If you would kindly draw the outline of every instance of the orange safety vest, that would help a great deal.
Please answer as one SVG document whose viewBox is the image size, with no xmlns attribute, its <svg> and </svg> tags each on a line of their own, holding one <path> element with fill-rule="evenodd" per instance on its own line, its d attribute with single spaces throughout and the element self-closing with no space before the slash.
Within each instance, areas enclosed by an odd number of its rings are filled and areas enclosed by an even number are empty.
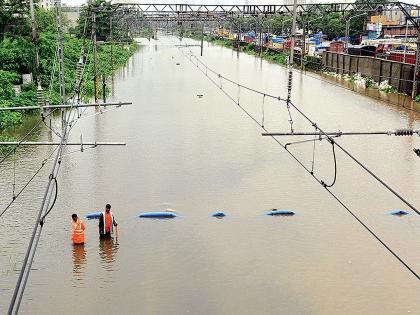
<svg viewBox="0 0 420 315">
<path fill-rule="evenodd" d="M 74 244 L 83 244 L 84 242 L 84 235 L 85 225 L 83 221 L 79 219 L 78 218 L 76 222 L 72 221 L 72 238 L 71 238 Z"/>
<path fill-rule="evenodd" d="M 113 233 L 114 217 L 112 212 L 110 211 L 109 210 L 110 219 L 110 223 L 109 221 L 110 227 L 110 231 L 108 231 L 112 234 Z M 102 212 L 103 219 L 103 223 L 102 234 L 107 234 L 106 229 L 106 212 Z"/>
</svg>

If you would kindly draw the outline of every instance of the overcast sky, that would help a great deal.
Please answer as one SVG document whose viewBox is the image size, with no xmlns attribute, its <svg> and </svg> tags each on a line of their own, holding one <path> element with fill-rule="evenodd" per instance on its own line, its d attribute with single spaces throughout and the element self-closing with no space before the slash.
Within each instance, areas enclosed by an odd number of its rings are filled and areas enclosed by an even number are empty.
<svg viewBox="0 0 420 315">
<path fill-rule="evenodd" d="M 246 0 L 147 0 L 132 0 L 129 2 L 144 3 L 159 3 L 163 4 L 170 3 L 174 3 L 209 4 L 244 4 Z M 249 4 L 283 4 L 283 0 L 262 0 L 258 1 L 254 0 L 248 0 Z M 86 0 L 63 0 L 63 3 L 70 5 L 77 5 L 82 4 L 86 2 Z M 420 4 L 420 0 L 403 0 L 402 2 L 417 4 Z M 341 0 L 320 0 L 316 2 L 344 2 Z M 114 1 L 117 2 L 119 1 Z"/>
</svg>

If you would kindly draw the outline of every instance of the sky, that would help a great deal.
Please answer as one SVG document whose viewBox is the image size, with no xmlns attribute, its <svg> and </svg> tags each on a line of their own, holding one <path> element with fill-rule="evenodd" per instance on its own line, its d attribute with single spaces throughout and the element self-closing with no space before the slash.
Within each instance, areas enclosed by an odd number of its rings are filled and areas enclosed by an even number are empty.
<svg viewBox="0 0 420 315">
<path fill-rule="evenodd" d="M 193 3 L 200 4 L 244 4 L 246 0 L 132 0 L 129 2 L 144 3 L 158 3 L 162 4 L 171 3 L 188 3 L 195 4 Z M 259 0 L 261 1 L 253 0 L 249 0 L 249 4 L 283 4 L 283 0 Z M 86 0 L 62 0 L 62 2 L 71 5 L 78 5 L 82 4 L 86 2 Z M 402 2 L 410 3 L 415 4 L 420 4 L 420 0 L 402 0 Z M 339 0 L 320 0 L 316 2 L 344 2 Z"/>
</svg>

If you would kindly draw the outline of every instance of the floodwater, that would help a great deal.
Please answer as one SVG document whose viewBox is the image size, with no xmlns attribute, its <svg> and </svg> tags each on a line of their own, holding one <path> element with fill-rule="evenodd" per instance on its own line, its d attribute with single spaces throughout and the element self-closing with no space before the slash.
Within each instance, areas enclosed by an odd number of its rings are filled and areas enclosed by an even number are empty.
<svg viewBox="0 0 420 315">
<path fill-rule="evenodd" d="M 97 115 L 93 109 L 78 122 L 71 135 L 72 141 L 79 141 L 82 133 L 84 141 L 125 141 L 127 147 L 101 147 L 74 153 L 79 147 L 71 147 L 63 162 L 58 183 L 59 196 L 54 209 L 47 218 L 21 307 L 21 314 L 363 314 L 420 314 L 420 282 L 375 239 L 271 138 L 261 136 L 262 130 L 214 85 L 174 46 L 175 39 L 163 38 L 142 46 L 125 67 L 115 74 L 113 100 L 134 102 L 132 106 Z M 293 101 L 327 131 L 383 131 L 398 128 L 420 128 L 420 115 L 397 107 L 393 107 L 295 71 L 293 87 Z M 350 160 L 337 149 L 338 176 L 333 192 L 411 267 L 420 274 L 420 219 L 415 213 L 402 217 L 389 216 L 386 212 L 393 209 L 409 209 Z M 420 137 L 356 136 L 337 140 L 413 204 L 420 208 L 420 160 L 411 150 L 420 147 Z M 49 161 L 38 177 L 0 220 L 0 314 L 7 309 L 51 166 Z M 287 74 L 285 69 L 254 57 L 224 48 L 205 44 L 203 59 L 208 65 L 224 75 L 256 89 L 284 97 L 286 93 Z M 73 247 L 70 240 L 70 215 L 75 212 L 82 215 L 102 209 L 110 202 L 119 226 L 119 238 L 100 242 L 96 220 L 87 221 L 85 247 Z M 35 147 L 17 151 L 16 180 L 18 190 L 53 148 Z M 290 131 L 288 113 L 283 103 L 265 97 L 264 105 L 265 127 L 271 131 Z M 323 141 L 316 143 L 315 174 L 328 183 L 332 182 L 334 166 L 330 143 Z M 240 89 L 240 104 L 260 121 L 262 116 L 263 97 Z M 5 206 L 12 196 L 13 161 L 1 165 L 1 206 Z M 163 210 L 170 207 L 178 212 L 179 218 L 164 221 L 138 219 L 139 212 Z M 306 166 L 311 166 L 313 142 L 288 147 Z M 271 217 L 264 214 L 271 208 L 294 210 L 297 215 L 290 217 Z M 307 122 L 292 111 L 295 131 L 314 131 Z M 222 81 L 222 86 L 237 99 L 238 88 Z M 224 211 L 228 216 L 220 220 L 209 216 L 214 211 Z M 44 127 L 37 136 L 42 141 L 52 137 Z M 289 137 L 280 141 L 286 142 L 309 139 Z M 193 52 L 199 56 L 199 47 L 193 47 Z"/>
</svg>

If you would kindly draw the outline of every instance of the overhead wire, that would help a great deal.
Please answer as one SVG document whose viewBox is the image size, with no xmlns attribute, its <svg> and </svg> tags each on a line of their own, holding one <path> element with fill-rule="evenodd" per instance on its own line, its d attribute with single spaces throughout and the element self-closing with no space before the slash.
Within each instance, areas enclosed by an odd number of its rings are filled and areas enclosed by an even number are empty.
<svg viewBox="0 0 420 315">
<path fill-rule="evenodd" d="M 26 189 L 29 185 L 36 177 L 40 172 L 46 164 L 47 162 L 52 156 L 56 150 L 57 150 L 58 146 L 55 146 L 55 148 L 50 154 L 47 158 L 43 159 L 40 166 L 38 168 L 29 179 L 22 187 L 7 205 L 2 211 L 0 214 L 0 218 L 4 215 L 11 206 L 15 203 L 18 198 Z"/>
<path fill-rule="evenodd" d="M 335 142 L 333 138 L 325 132 L 313 121 L 304 113 L 291 101 L 283 100 L 286 102 L 300 115 L 306 120 L 310 123 L 310 125 L 317 128 L 321 134 L 325 136 L 331 143 L 335 143 L 339 149 L 348 156 L 355 162 L 360 166 L 370 175 L 405 204 L 417 214 L 420 215 L 420 211 L 409 202 L 397 192 L 393 189 L 375 174 L 366 166 L 362 163 L 349 152 L 341 145 Z M 189 49 L 192 55 L 198 63 L 205 67 L 209 67 L 201 61 L 200 61 L 198 57 L 194 55 L 191 49 Z M 220 78 L 225 78 L 221 74 L 209 68 L 209 70 Z M 231 84 L 238 84 L 237 82 L 230 80 Z M 259 91 L 259 94 L 264 94 L 264 92 Z M 182 47 L 178 47 L 178 49 L 182 49 Z M 278 98 L 280 100 L 284 99 Z"/>
<path fill-rule="evenodd" d="M 352 88 L 346 87 L 341 84 L 333 82 L 330 81 L 314 75 L 312 75 L 306 70 L 304 70 L 305 74 L 306 75 L 313 78 L 344 89 L 355 92 L 356 91 Z M 412 83 L 414 81 L 413 80 L 397 78 L 395 77 L 386 77 L 386 79 L 402 81 L 407 81 Z M 387 101 L 387 103 L 392 105 L 395 106 L 399 107 L 402 105 L 393 102 L 391 101 Z M 382 101 L 384 101 L 384 99 L 380 97 L 369 95 L 369 97 Z M 308 61 L 304 61 L 307 63 L 313 64 L 319 66 L 320 64 L 314 62 Z M 301 73 L 303 71 L 294 68 L 292 71 Z M 407 108 L 406 106 L 407 100 L 404 100 L 402 107 Z M 272 50 L 285 55 L 287 55 L 278 50 L 271 48 Z M 420 112 L 420 111 L 414 108 L 410 109 L 411 110 L 415 112 Z M 345 70 L 343 69 L 338 69 L 341 70 Z M 372 77 L 374 76 L 376 75 L 372 75 Z M 400 94 L 403 95 L 405 94 Z"/>
<path fill-rule="evenodd" d="M 57 184 L 56 178 L 58 174 L 61 165 L 63 152 L 67 143 L 70 130 L 70 119 L 74 109 L 73 107 L 76 101 L 76 92 L 73 91 L 72 103 L 68 112 L 59 146 L 58 147 L 57 152 L 45 191 L 44 195 L 35 223 L 25 256 L 22 265 L 9 307 L 8 312 L 9 315 L 13 313 L 17 314 L 19 310 L 21 301 L 24 293 L 31 268 L 30 267 L 32 264 L 41 234 L 45 219 L 51 210 L 50 206 L 52 195 L 51 187 L 53 182 Z M 55 201 L 53 201 L 53 206 Z"/>
<path fill-rule="evenodd" d="M 329 188 L 324 182 L 315 175 L 315 173 L 302 163 L 299 158 L 275 137 L 271 136 L 272 139 L 279 145 L 284 148 L 287 153 L 307 172 L 322 186 L 323 186 L 332 197 L 343 206 L 344 209 L 366 230 L 393 256 L 418 280 L 420 280 L 420 275 L 412 268 L 394 251 L 369 227 Z M 252 120 L 262 129 L 265 131 L 267 131 L 266 127 L 263 127 L 256 118 L 255 118 L 241 105 L 236 103 L 235 99 L 227 92 L 223 89 L 220 90 L 234 103 Z M 193 53 L 190 49 L 190 56 L 189 60 L 215 85 L 218 86 L 217 82 L 208 75 L 206 75 L 206 71 L 202 69 L 199 65 L 201 62 L 196 63 L 192 62 L 191 56 L 194 56 L 197 61 L 198 58 Z M 187 57 L 187 55 L 183 52 L 182 47 L 178 49 Z M 315 127 L 319 129 L 322 132 L 315 124 L 314 128 Z M 333 138 L 324 135 L 330 139 Z"/>
<path fill-rule="evenodd" d="M 57 178 L 63 157 L 65 156 L 64 151 L 66 147 L 70 131 L 81 117 L 80 113 L 77 110 L 77 118 L 75 118 L 76 114 L 74 108 L 75 103 L 81 100 L 78 96 L 83 80 L 81 80 L 75 83 L 80 86 L 74 89 L 70 108 L 67 114 L 67 118 L 64 126 L 62 135 L 60 139 L 60 145 L 58 145 L 58 149 L 49 178 L 42 202 L 37 217 L 23 262 L 8 310 L 8 314 L 18 313 L 26 286 L 33 261 L 42 231 L 43 226 L 46 218 L 53 208 L 58 194 L 58 185 Z M 51 185 L 54 181 L 55 185 L 55 196 L 52 205 L 50 206 L 52 196 Z M 83 70 L 86 66 L 86 59 L 83 62 Z M 82 46 L 81 55 L 84 54 L 83 48 Z M 86 31 L 86 20 L 85 22 L 85 33 Z M 83 150 L 83 146 L 81 146 L 81 150 Z M 72 114 L 73 114 L 73 118 L 71 119 Z"/>
<path fill-rule="evenodd" d="M 20 139 L 16 145 L 12 145 L 14 146 L 4 154 L 0 160 L 0 165 L 4 163 L 7 159 L 9 157 L 13 154 L 14 150 L 15 150 L 28 138 L 35 132 L 39 130 L 40 125 L 43 123 L 43 119 L 53 114 L 53 112 L 57 109 L 55 109 L 53 110 L 38 121 L 37 122 L 25 135 L 21 138 Z M 0 174 L 2 171 L 2 169 L 0 169 Z"/>
<path fill-rule="evenodd" d="M 61 139 L 61 134 L 57 132 L 54 128 L 50 127 L 45 121 L 45 119 L 53 114 L 53 112 L 58 109 L 54 109 L 45 115 L 42 113 L 40 121 L 19 141 L 17 145 L 14 145 L 12 149 L 7 153 L 3 157 L 0 161 L 0 166 L 11 154 L 15 154 L 16 150 L 35 130 L 35 129 L 39 127 L 41 122 L 43 122 L 45 126 L 57 136 Z M 52 155 L 58 147 L 56 148 L 47 159 L 44 159 L 40 167 L 36 171 L 29 179 L 22 188 L 16 195 L 14 194 L 15 188 L 15 168 L 14 171 L 13 194 L 13 197 L 11 201 L 3 210 L 0 214 L 0 217 L 12 206 L 15 201 L 24 191 L 35 178 L 39 173 L 44 166 L 46 162 L 50 159 Z M 54 68 L 53 71 L 54 73 Z M 52 78 L 53 80 L 53 75 Z"/>
<path fill-rule="evenodd" d="M 315 155 L 316 147 L 317 137 L 315 134 L 313 141 L 313 151 L 311 165 L 311 174 L 315 173 L 314 172 L 315 164 Z M 321 139 L 323 138 L 319 137 L 319 141 L 323 140 Z M 315 130 L 316 132 L 316 127 Z"/>
<path fill-rule="evenodd" d="M 328 184 L 323 181 L 322 180 L 322 184 L 326 187 L 330 188 L 334 186 L 336 182 L 337 176 L 337 162 L 335 150 L 335 143 L 331 141 L 330 141 L 332 148 L 333 157 L 334 161 L 334 176 L 333 180 L 331 184 Z"/>
</svg>

